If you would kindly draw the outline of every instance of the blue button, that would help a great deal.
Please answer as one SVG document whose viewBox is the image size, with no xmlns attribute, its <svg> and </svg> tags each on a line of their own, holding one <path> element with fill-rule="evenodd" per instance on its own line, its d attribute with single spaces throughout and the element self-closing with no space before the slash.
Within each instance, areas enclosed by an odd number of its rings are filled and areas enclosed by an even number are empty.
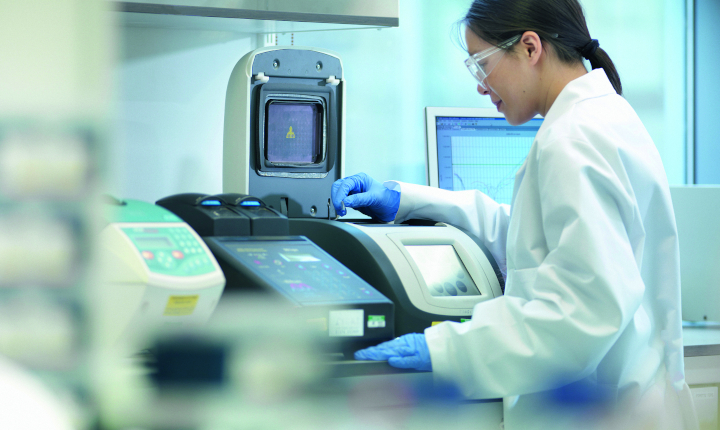
<svg viewBox="0 0 720 430">
<path fill-rule="evenodd" d="M 432 286 L 435 291 L 439 293 L 443 293 L 444 292 L 443 287 L 439 284 L 435 284 Z"/>
<path fill-rule="evenodd" d="M 456 284 L 457 288 L 462 292 L 466 294 L 468 290 L 466 285 L 462 282 L 461 281 L 457 281 Z"/>
</svg>

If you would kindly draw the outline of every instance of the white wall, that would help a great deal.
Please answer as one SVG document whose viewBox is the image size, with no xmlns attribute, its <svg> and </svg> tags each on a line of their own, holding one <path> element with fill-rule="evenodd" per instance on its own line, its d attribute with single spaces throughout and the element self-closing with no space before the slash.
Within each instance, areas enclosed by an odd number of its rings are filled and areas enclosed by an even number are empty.
<svg viewBox="0 0 720 430">
<path fill-rule="evenodd" d="M 660 153 L 670 184 L 684 184 L 685 176 L 685 2 L 676 0 L 638 0 L 634 1 L 620 0 L 581 0 L 585 10 L 587 24 L 592 37 L 597 39 L 613 60 L 620 75 L 625 97 L 636 111 L 651 135 Z"/>
<path fill-rule="evenodd" d="M 254 47 L 254 35 L 204 31 L 142 28 L 123 28 L 121 35 L 122 58 L 117 72 L 118 94 L 116 136 L 116 144 L 110 148 L 108 160 L 109 178 L 109 192 L 121 198 L 133 198 L 153 202 L 167 195 L 183 192 L 221 193 L 223 123 L 225 92 L 229 75 L 238 59 Z"/>
<path fill-rule="evenodd" d="M 117 72 L 118 94 L 117 142 L 110 153 L 111 192 L 121 197 L 153 201 L 170 194 L 182 192 L 221 192 L 222 138 L 225 89 L 233 65 L 247 52 L 255 48 L 255 35 L 206 31 L 139 28 L 124 27 L 121 32 L 122 56 Z M 399 0 L 400 28 L 295 33 L 292 37 L 295 45 L 322 47 L 341 54 L 347 83 L 347 145 L 346 174 L 364 171 L 380 180 L 392 179 L 425 184 L 424 107 L 430 106 L 492 107 L 488 99 L 477 95 L 475 82 L 463 64 L 467 54 L 452 41 L 452 24 L 464 16 L 471 0 Z M 591 36 L 596 37 L 618 65 L 628 101 L 635 107 L 658 146 L 671 183 L 684 183 L 684 77 L 683 4 L 675 0 L 628 2 L 624 0 L 584 0 Z M 279 44 L 291 44 L 291 34 L 278 34 Z"/>
</svg>

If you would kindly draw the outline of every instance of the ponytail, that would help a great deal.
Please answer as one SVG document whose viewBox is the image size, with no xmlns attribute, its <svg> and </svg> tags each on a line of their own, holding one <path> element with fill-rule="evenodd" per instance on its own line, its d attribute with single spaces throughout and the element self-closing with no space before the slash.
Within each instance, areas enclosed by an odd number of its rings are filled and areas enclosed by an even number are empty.
<svg viewBox="0 0 720 430">
<path fill-rule="evenodd" d="M 582 62 L 583 57 L 588 59 L 592 69 L 602 68 L 617 93 L 622 95 L 622 87 L 619 75 L 610 57 L 599 45 L 596 39 L 591 39 L 579 0 L 475 0 L 463 21 L 465 25 L 479 37 L 490 43 L 496 44 L 526 31 L 533 31 L 538 34 L 542 42 L 551 45 L 559 60 L 567 64 Z"/>
<path fill-rule="evenodd" d="M 592 55 L 587 58 L 589 61 L 592 69 L 603 68 L 608 78 L 615 90 L 620 95 L 622 95 L 622 87 L 619 75 L 612 61 L 607 53 L 601 48 L 597 48 L 593 55 Z"/>
</svg>

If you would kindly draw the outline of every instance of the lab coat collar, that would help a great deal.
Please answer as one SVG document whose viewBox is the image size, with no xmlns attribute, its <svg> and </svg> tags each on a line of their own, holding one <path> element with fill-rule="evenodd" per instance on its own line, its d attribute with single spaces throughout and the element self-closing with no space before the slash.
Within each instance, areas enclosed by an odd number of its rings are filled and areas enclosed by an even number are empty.
<svg viewBox="0 0 720 430">
<path fill-rule="evenodd" d="M 552 124 L 556 120 L 571 109 L 576 104 L 584 100 L 613 94 L 617 94 L 614 88 L 606 76 L 604 69 L 598 68 L 568 83 L 558 96 L 545 117 L 543 122 L 536 136 L 541 136 Z M 520 185 L 524 177 L 527 164 L 527 158 L 523 164 L 517 172 L 515 178 L 515 184 L 510 208 L 514 207 L 515 199 L 517 193 Z"/>
<path fill-rule="evenodd" d="M 607 77 L 603 68 L 597 68 L 582 76 L 568 83 L 558 96 L 545 117 L 542 128 L 547 128 L 558 118 L 571 109 L 576 104 L 584 100 L 613 94 L 617 94 L 614 88 Z"/>
</svg>

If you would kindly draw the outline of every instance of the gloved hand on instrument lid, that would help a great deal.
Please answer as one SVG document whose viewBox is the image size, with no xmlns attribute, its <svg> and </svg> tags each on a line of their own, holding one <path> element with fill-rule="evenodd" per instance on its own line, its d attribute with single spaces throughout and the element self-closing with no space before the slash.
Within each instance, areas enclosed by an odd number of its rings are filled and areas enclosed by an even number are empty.
<svg viewBox="0 0 720 430">
<path fill-rule="evenodd" d="M 366 215 L 383 222 L 390 222 L 394 220 L 400 204 L 400 192 L 386 188 L 383 184 L 375 180 L 365 173 L 360 173 L 335 181 L 332 187 L 331 198 L 337 214 L 341 216 L 347 215 L 346 207 L 354 208 Z"/>
<path fill-rule="evenodd" d="M 356 360 L 369 360 L 382 361 L 387 360 L 390 365 L 397 368 L 414 369 L 428 371 L 432 370 L 430 354 L 424 334 L 416 333 L 410 333 L 380 344 L 376 346 L 357 351 L 354 355 Z"/>
</svg>

